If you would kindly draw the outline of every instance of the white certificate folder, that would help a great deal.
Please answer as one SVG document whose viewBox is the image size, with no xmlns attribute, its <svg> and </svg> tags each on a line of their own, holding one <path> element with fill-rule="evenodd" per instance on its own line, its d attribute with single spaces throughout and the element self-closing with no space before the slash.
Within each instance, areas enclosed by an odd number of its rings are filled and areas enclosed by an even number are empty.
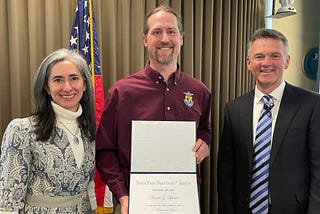
<svg viewBox="0 0 320 214">
<path fill-rule="evenodd" d="M 196 123 L 191 121 L 132 121 L 131 165 L 129 199 L 129 214 L 189 214 L 196 214 L 200 213 L 199 204 L 195 153 L 191 150 L 196 140 Z"/>
</svg>

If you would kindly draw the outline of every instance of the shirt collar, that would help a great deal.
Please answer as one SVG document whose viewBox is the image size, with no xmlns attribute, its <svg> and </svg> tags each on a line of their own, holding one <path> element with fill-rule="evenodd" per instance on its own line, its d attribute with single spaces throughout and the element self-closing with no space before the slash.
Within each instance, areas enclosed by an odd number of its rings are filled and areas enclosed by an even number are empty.
<svg viewBox="0 0 320 214">
<path fill-rule="evenodd" d="M 145 68 L 146 73 L 154 82 L 159 83 L 159 81 L 163 80 L 163 78 L 161 74 L 157 71 L 153 70 L 150 66 L 150 61 L 147 61 Z M 177 64 L 177 70 L 170 76 L 170 80 L 169 81 L 173 80 L 174 85 L 177 85 L 181 77 L 181 72 L 179 64 Z"/>
<path fill-rule="evenodd" d="M 81 104 L 79 104 L 78 110 L 75 112 L 69 110 L 65 108 L 64 108 L 57 104 L 52 101 L 51 100 L 51 104 L 53 108 L 53 110 L 56 116 L 56 120 L 59 121 L 67 121 L 71 122 L 72 121 L 76 121 L 78 117 L 80 117 L 83 111 L 82 108 Z"/>
<path fill-rule="evenodd" d="M 284 82 L 286 81 L 282 81 L 280 85 L 270 93 L 268 94 L 271 95 L 274 100 L 281 101 L 284 91 L 286 83 Z M 260 91 L 257 87 L 256 85 L 255 88 L 255 99 L 254 97 L 255 101 L 253 101 L 257 104 L 262 98 L 265 94 Z"/>
</svg>

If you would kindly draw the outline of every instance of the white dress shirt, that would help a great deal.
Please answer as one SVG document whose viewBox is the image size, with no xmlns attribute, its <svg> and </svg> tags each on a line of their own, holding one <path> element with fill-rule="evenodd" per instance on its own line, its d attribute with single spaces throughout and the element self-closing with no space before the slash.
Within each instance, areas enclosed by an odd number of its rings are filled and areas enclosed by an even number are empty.
<svg viewBox="0 0 320 214">
<path fill-rule="evenodd" d="M 274 105 L 272 109 L 271 108 L 272 118 L 272 126 L 271 145 L 272 145 L 273 134 L 274 132 L 274 128 L 276 121 L 281 101 L 284 91 L 285 86 L 285 82 L 283 81 L 278 87 L 269 94 L 268 95 L 272 96 L 272 98 Z M 265 94 L 260 91 L 256 86 L 255 89 L 254 103 L 253 110 L 253 143 L 255 142 L 256 130 L 260 114 L 263 108 L 264 103 L 263 105 L 262 97 L 267 94 Z"/>
</svg>

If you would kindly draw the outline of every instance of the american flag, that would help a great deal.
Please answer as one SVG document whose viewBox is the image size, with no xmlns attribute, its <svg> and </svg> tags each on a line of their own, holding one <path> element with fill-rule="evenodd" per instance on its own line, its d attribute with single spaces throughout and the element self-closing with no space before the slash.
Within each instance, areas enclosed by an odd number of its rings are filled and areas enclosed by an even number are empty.
<svg viewBox="0 0 320 214">
<path fill-rule="evenodd" d="M 98 126 L 103 108 L 104 102 L 104 93 L 102 79 L 100 62 L 99 57 L 99 51 L 98 46 L 94 12 L 92 0 L 78 0 L 78 4 L 75 15 L 74 21 L 71 32 L 70 39 L 70 50 L 77 50 L 85 59 L 90 69 L 94 90 L 95 109 L 96 115 L 96 125 Z M 98 207 L 96 211 L 99 213 L 108 213 L 113 213 L 113 207 L 112 194 L 107 186 L 102 182 L 100 176 L 96 171 L 95 180 L 95 189 Z M 100 208 L 107 208 L 107 210 L 99 209 Z"/>
<path fill-rule="evenodd" d="M 102 81 L 101 69 L 99 57 L 99 52 L 97 39 L 97 35 L 95 23 L 94 12 L 93 8 L 92 1 L 84 0 L 78 0 L 78 4 L 71 33 L 70 40 L 70 49 L 77 50 L 81 53 L 87 62 L 91 71 L 91 74 L 94 87 L 95 104 L 97 125 L 99 124 L 104 102 L 104 93 Z"/>
</svg>

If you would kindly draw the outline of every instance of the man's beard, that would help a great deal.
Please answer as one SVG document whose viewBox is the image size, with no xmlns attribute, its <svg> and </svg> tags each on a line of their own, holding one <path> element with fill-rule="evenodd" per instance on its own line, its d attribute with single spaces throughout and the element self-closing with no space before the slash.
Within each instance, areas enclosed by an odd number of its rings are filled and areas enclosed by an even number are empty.
<svg viewBox="0 0 320 214">
<path fill-rule="evenodd" d="M 173 53 L 171 53 L 168 57 L 164 58 L 166 57 L 162 57 L 158 54 L 158 50 L 156 53 L 156 58 L 157 62 L 161 64 L 168 65 L 173 62 Z"/>
</svg>

